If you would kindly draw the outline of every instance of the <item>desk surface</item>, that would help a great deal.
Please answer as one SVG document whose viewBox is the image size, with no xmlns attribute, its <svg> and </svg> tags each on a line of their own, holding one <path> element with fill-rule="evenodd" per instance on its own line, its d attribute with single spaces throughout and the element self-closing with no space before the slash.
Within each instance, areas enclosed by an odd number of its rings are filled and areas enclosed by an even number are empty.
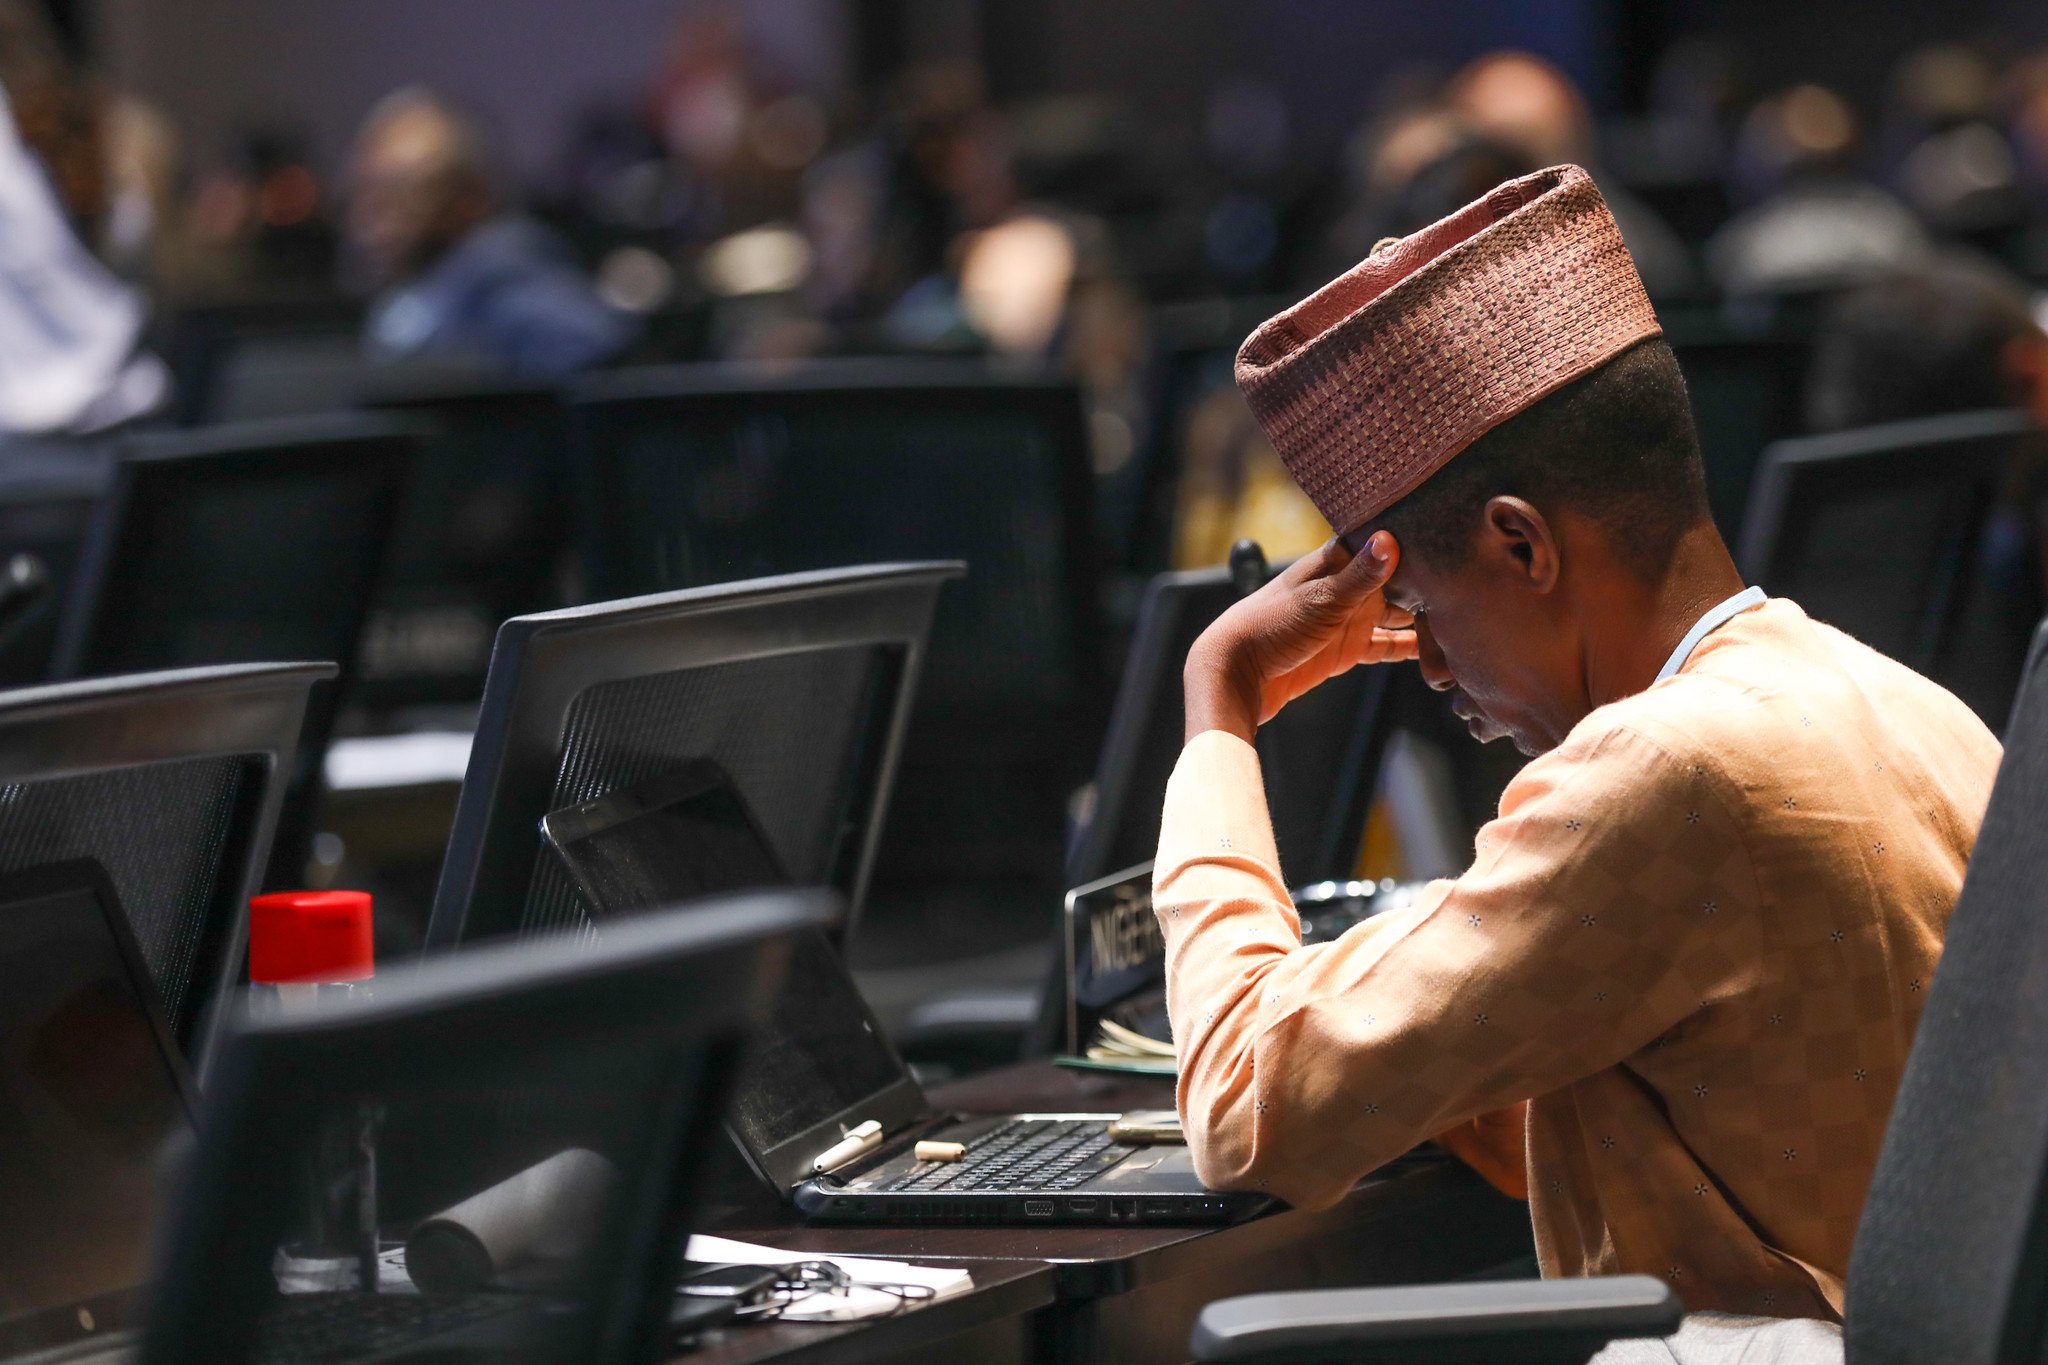
<svg viewBox="0 0 2048 1365">
<path fill-rule="evenodd" d="M 872 1328 L 877 1335 L 837 1344 L 824 1333 L 860 1333 L 862 1328 L 777 1327 L 757 1339 L 751 1330 L 730 1333 L 717 1349 L 687 1359 L 727 1362 L 769 1359 L 795 1350 L 807 1362 L 900 1355 L 904 1341 L 881 1339 L 882 1328 L 899 1337 L 921 1316 L 955 1308 L 946 1330 L 957 1330 L 1021 1308 L 996 1306 L 994 1295 L 1028 1297 L 1041 1291 L 1039 1280 L 1013 1278 L 1020 1267 L 1043 1273 L 1055 1298 L 1066 1306 L 1129 1297 L 1134 1303 L 1173 1300 L 1169 1317 L 1220 1294 L 1321 1284 L 1415 1282 L 1467 1273 L 1527 1252 L 1527 1207 L 1498 1195 L 1462 1165 L 1447 1158 L 1426 1155 L 1405 1159 L 1363 1182 L 1334 1208 L 1314 1213 L 1286 1209 L 1229 1227 L 808 1227 L 787 1206 L 762 1204 L 730 1216 L 714 1230 L 738 1239 L 820 1254 L 835 1252 L 968 1266 L 976 1275 L 977 1293 Z M 1163 1078 L 1124 1076 L 1027 1063 L 933 1090 L 934 1104 L 963 1113 L 1172 1107 L 1171 1083 Z M 802 1350 L 804 1343 L 844 1346 L 815 1356 Z"/>
</svg>

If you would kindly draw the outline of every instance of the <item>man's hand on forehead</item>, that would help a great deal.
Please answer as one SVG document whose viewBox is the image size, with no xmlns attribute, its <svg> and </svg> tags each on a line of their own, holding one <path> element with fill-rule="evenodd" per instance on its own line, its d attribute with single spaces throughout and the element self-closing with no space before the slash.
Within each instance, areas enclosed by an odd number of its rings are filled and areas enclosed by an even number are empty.
<svg viewBox="0 0 2048 1365">
<path fill-rule="evenodd" d="M 1379 531 L 1355 554 L 1336 538 L 1302 558 L 1261 589 L 1233 605 L 1196 641 L 1185 666 L 1187 738 L 1209 729 L 1221 729 L 1249 741 L 1260 725 L 1290 702 L 1326 680 L 1357 666 L 1416 658 L 1412 617 L 1386 603 L 1382 590 L 1399 563 L 1400 548 L 1391 533 Z"/>
</svg>

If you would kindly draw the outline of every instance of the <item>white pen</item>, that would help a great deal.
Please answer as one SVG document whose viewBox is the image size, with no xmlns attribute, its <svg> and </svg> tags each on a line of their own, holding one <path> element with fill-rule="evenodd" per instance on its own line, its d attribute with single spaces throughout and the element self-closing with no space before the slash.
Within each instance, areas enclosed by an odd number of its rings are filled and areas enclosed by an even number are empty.
<svg viewBox="0 0 2048 1365">
<path fill-rule="evenodd" d="M 883 1128 L 877 1120 L 867 1120 L 848 1130 L 844 1138 L 814 1159 L 813 1172 L 821 1173 L 843 1164 L 881 1142 Z"/>
</svg>

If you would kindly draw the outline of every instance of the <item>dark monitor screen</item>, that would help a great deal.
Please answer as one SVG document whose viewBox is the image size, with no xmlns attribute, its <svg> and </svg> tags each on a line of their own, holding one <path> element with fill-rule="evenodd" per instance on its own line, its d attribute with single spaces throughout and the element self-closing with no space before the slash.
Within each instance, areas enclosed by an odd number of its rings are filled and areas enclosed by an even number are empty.
<svg viewBox="0 0 2048 1365">
<path fill-rule="evenodd" d="M 94 864 L 71 863 L 13 876 L 0 883 L 0 1354 L 62 1344 L 131 1325 L 146 1280 L 165 1191 L 163 1166 L 170 1146 L 190 1137 L 189 1082 L 155 1005 L 109 884 Z"/>
<path fill-rule="evenodd" d="M 695 897 L 788 883 L 732 781 L 715 762 L 699 759 L 674 774 L 548 815 L 543 833 L 599 914 L 632 913 Z M 729 1115 L 743 1142 L 758 1156 L 905 1079 L 907 1073 L 822 932 L 801 934 L 769 1025 L 752 1038 Z"/>
</svg>

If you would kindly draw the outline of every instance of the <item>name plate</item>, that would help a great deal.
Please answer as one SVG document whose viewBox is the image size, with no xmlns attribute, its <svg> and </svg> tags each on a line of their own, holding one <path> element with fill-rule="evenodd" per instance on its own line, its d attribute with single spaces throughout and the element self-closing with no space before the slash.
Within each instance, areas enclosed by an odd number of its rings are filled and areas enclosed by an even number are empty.
<svg viewBox="0 0 2048 1365">
<path fill-rule="evenodd" d="M 1146 862 L 1069 892 L 1065 899 L 1065 947 L 1067 986 L 1067 1052 L 1076 1055 L 1084 1054 L 1104 1017 L 1163 1041 L 1167 1039 L 1164 996 L 1165 946 L 1151 904 L 1152 863 Z"/>
</svg>

